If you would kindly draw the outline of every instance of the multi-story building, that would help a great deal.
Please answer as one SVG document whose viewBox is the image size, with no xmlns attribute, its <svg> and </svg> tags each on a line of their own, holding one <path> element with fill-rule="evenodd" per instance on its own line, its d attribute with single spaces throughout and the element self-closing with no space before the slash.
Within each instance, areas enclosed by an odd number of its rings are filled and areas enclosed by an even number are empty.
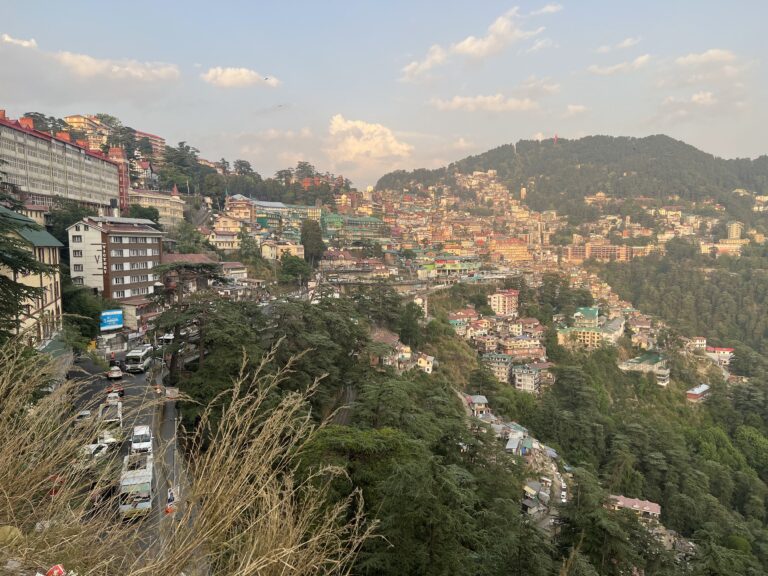
<svg viewBox="0 0 768 576">
<path fill-rule="evenodd" d="M 105 125 L 94 115 L 72 115 L 64 118 L 65 122 L 72 128 L 77 131 L 84 133 L 86 137 L 89 149 L 94 150 L 98 150 L 107 144 L 111 131 L 109 127 Z"/>
<path fill-rule="evenodd" d="M 513 358 L 509 355 L 496 353 L 487 353 L 482 356 L 482 361 L 492 372 L 498 381 L 506 384 L 510 383 L 510 374 L 511 374 Z"/>
<path fill-rule="evenodd" d="M 128 194 L 128 204 L 131 205 L 135 204 L 144 207 L 152 207 L 157 209 L 160 217 L 160 224 L 165 227 L 169 228 L 174 227 L 184 220 L 184 212 L 185 202 L 175 189 L 171 193 L 167 193 L 153 190 L 133 189 Z"/>
<path fill-rule="evenodd" d="M 377 218 L 366 216 L 352 216 L 336 214 L 328 214 L 322 216 L 321 223 L 323 236 L 330 239 L 338 239 L 351 242 L 381 239 L 388 234 L 387 227 L 383 221 Z"/>
<path fill-rule="evenodd" d="M 529 393 L 538 395 L 540 393 L 541 381 L 541 369 L 529 364 L 524 365 L 517 365 L 512 368 L 512 379 L 516 389 Z"/>
<path fill-rule="evenodd" d="M 20 241 L 34 254 L 35 260 L 51 266 L 50 272 L 44 273 L 14 274 L 13 280 L 24 285 L 41 289 L 40 295 L 23 303 L 23 312 L 17 320 L 16 334 L 22 334 L 28 344 L 33 345 L 52 338 L 61 328 L 62 311 L 61 288 L 59 269 L 59 250 L 63 245 L 46 231 L 37 227 L 33 220 L 0 206 L 0 213 L 6 218 L 13 220 L 20 226 L 15 233 Z M 0 267 L 0 274 L 11 278 L 11 271 Z"/>
<path fill-rule="evenodd" d="M 152 148 L 152 157 L 156 164 L 161 165 L 163 164 L 166 145 L 165 139 L 159 136 L 138 130 L 135 130 L 135 138 L 137 142 L 145 138 L 148 140 Z"/>
<path fill-rule="evenodd" d="M 489 305 L 496 315 L 503 316 L 513 316 L 517 315 L 519 295 L 519 291 L 510 289 L 508 290 L 504 290 L 491 294 L 487 297 Z"/>
<path fill-rule="evenodd" d="M 737 240 L 741 239 L 744 231 L 744 223 L 737 221 L 732 221 L 727 223 L 727 238 L 730 240 Z"/>
<path fill-rule="evenodd" d="M 119 196 L 119 207 L 121 211 L 127 209 L 128 205 L 128 191 L 130 187 L 130 164 L 125 152 L 122 148 L 115 147 L 111 147 L 108 152 L 107 157 L 118 166 Z"/>
<path fill-rule="evenodd" d="M 47 206 L 54 205 L 57 197 L 72 200 L 95 209 L 104 215 L 119 206 L 120 186 L 118 166 L 101 153 L 89 150 L 84 142 L 72 143 L 68 133 L 62 132 L 54 136 L 34 129 L 32 118 L 22 118 L 18 121 L 11 121 L 0 109 L 0 156 L 7 181 L 16 186 L 24 198 L 25 203 Z"/>
<path fill-rule="evenodd" d="M 285 241 L 277 242 L 271 240 L 267 240 L 261 244 L 261 253 L 263 258 L 270 260 L 278 260 L 285 254 L 302 258 L 304 257 L 304 247 L 303 245 Z"/>
<path fill-rule="evenodd" d="M 95 289 L 106 298 L 117 300 L 154 293 L 154 284 L 160 280 L 152 270 L 161 263 L 163 233 L 156 229 L 152 221 L 143 219 L 106 217 L 88 217 L 68 227 L 70 258 L 70 271 L 73 283 Z"/>
</svg>

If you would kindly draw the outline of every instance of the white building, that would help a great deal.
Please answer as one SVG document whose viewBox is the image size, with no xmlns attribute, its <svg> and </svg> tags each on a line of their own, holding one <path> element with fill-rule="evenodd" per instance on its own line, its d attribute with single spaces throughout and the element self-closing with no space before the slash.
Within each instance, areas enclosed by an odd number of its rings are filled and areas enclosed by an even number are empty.
<svg viewBox="0 0 768 576">
<path fill-rule="evenodd" d="M 4 110 L 0 110 L 0 158 L 7 181 L 16 186 L 23 193 L 25 203 L 51 207 L 59 197 L 90 206 L 104 214 L 119 206 L 120 183 L 117 164 L 109 160 L 105 156 L 70 141 L 68 133 L 61 133 L 55 136 L 35 130 L 31 118 L 22 118 L 17 122 L 7 118 Z"/>
</svg>

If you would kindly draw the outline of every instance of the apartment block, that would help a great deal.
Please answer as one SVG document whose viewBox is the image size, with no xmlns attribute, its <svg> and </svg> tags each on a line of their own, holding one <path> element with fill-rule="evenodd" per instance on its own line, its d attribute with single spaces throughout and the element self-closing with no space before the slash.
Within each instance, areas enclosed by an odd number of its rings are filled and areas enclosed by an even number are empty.
<svg viewBox="0 0 768 576">
<path fill-rule="evenodd" d="M 184 218 L 184 212 L 185 202 L 180 196 L 175 187 L 173 192 L 167 193 L 154 190 L 133 189 L 128 194 L 128 205 L 138 205 L 144 207 L 152 207 L 157 209 L 160 217 L 160 224 L 167 228 L 172 228 L 179 224 Z"/>
<path fill-rule="evenodd" d="M 119 206 L 120 183 L 118 165 L 100 153 L 89 150 L 85 142 L 71 143 L 69 134 L 64 132 L 55 136 L 34 129 L 32 119 L 24 117 L 15 122 L 7 118 L 4 110 L 0 110 L 0 156 L 7 181 L 18 188 L 26 204 L 53 206 L 57 197 L 72 200 L 95 209 L 100 213 L 104 214 Z"/>
<path fill-rule="evenodd" d="M 488 298 L 488 304 L 497 316 L 517 316 L 519 297 L 519 291 L 510 289 L 497 292 L 489 295 Z"/>
<path fill-rule="evenodd" d="M 156 229 L 152 221 L 144 219 L 105 217 L 89 217 L 68 227 L 70 258 L 70 271 L 73 283 L 92 288 L 107 298 L 119 300 L 136 296 L 145 296 L 154 292 L 154 284 L 160 280 L 152 270 L 161 262 L 163 233 Z"/>
</svg>

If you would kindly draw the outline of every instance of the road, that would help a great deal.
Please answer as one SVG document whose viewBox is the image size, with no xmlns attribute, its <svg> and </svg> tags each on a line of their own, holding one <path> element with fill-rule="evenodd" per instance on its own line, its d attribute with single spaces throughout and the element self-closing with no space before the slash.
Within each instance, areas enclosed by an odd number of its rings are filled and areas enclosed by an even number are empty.
<svg viewBox="0 0 768 576">
<path fill-rule="evenodd" d="M 125 390 L 123 401 L 123 430 L 124 440 L 121 446 L 119 455 L 120 461 L 129 451 L 130 437 L 134 426 L 145 425 L 150 426 L 154 436 L 154 469 L 156 484 L 152 513 L 142 522 L 149 522 L 155 528 L 143 532 L 150 535 L 143 543 L 147 548 L 153 547 L 157 542 L 160 532 L 159 527 L 162 522 L 172 520 L 164 513 L 168 489 L 177 476 L 180 464 L 176 443 L 176 409 L 175 402 L 160 402 L 154 387 L 147 379 L 147 373 L 130 374 L 126 373 L 121 382 Z M 105 389 L 111 383 L 104 376 L 104 370 L 88 358 L 73 367 L 74 377 L 81 383 L 78 387 L 81 406 L 87 407 L 96 415 L 99 405 L 106 396 Z"/>
</svg>

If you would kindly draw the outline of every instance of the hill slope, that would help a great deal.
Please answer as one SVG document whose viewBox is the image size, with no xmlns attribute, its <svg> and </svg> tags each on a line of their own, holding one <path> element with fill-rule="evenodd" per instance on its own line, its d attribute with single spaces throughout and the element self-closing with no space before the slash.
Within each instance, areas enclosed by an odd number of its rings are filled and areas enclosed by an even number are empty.
<svg viewBox="0 0 768 576">
<path fill-rule="evenodd" d="M 521 140 L 515 145 L 507 144 L 475 156 L 471 156 L 437 170 L 398 171 L 384 175 L 377 184 L 378 189 L 402 189 L 417 183 L 428 185 L 449 181 L 453 171 L 468 173 L 477 170 L 496 169 L 500 179 L 514 191 L 525 185 L 529 188 L 528 203 L 536 210 L 555 209 L 568 214 L 570 205 L 582 202 L 583 197 L 601 191 L 618 198 L 652 197 L 662 201 L 677 197 L 683 201 L 698 201 L 711 198 L 726 205 L 730 212 L 749 212 L 749 206 L 733 206 L 733 190 L 741 187 L 757 194 L 768 194 L 768 155 L 755 159 L 723 160 L 662 134 L 643 138 L 592 136 L 577 140 L 539 141 Z"/>
</svg>

